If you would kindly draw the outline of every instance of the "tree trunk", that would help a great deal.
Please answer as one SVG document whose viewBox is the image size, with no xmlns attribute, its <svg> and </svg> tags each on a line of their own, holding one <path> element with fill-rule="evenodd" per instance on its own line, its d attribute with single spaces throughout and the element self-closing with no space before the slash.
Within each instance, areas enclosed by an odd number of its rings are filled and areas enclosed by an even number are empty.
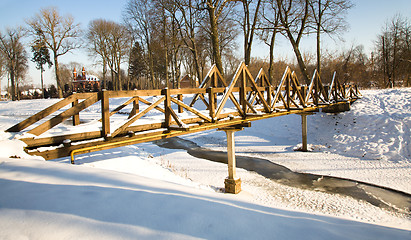
<svg viewBox="0 0 411 240">
<path fill-rule="evenodd" d="M 43 79 L 43 74 L 44 68 L 43 70 L 43 65 L 40 66 L 41 76 L 41 82 L 42 94 L 42 98 L 44 98 L 44 85 L 43 82 L 44 84 Z"/>
<path fill-rule="evenodd" d="M 200 81 L 201 83 L 202 79 L 200 67 L 198 59 L 198 55 L 196 45 L 194 45 L 194 50 L 192 51 L 193 53 L 194 58 L 194 62 L 197 78 L 197 80 L 195 80 L 195 87 L 198 87 Z"/>
<path fill-rule="evenodd" d="M 63 98 L 63 93 L 62 88 L 61 84 L 62 85 L 59 74 L 59 69 L 57 53 L 55 52 L 53 52 L 54 58 L 55 74 L 57 87 L 58 93 L 58 98 Z"/>
<path fill-rule="evenodd" d="M 310 81 L 309 76 L 307 72 L 306 66 L 303 59 L 298 46 L 293 37 L 291 32 L 288 29 L 287 31 L 287 35 L 292 45 L 294 52 L 296 56 L 299 67 L 302 74 L 305 82 L 306 84 L 310 84 Z"/>
<path fill-rule="evenodd" d="M 224 77 L 224 75 L 221 57 L 220 47 L 219 43 L 218 28 L 217 20 L 215 14 L 215 8 L 208 5 L 207 9 L 209 14 L 211 36 L 211 40 L 213 48 L 213 57 L 217 68 Z"/>
<path fill-rule="evenodd" d="M 243 3 L 246 19 L 244 30 L 245 30 L 244 35 L 245 39 L 244 44 L 245 55 L 244 59 L 247 66 L 250 64 L 251 58 L 251 51 L 255 28 L 258 18 L 258 14 L 261 2 L 261 0 L 258 0 L 257 5 L 255 10 L 253 22 L 251 27 L 249 27 L 249 21 L 250 15 L 249 6 L 246 1 L 243 1 Z"/>
<path fill-rule="evenodd" d="M 102 85 L 101 89 L 106 89 L 107 87 L 107 82 L 106 78 L 107 70 L 107 64 L 105 59 L 103 56 L 103 74 Z"/>
<path fill-rule="evenodd" d="M 271 38 L 270 45 L 269 67 L 268 72 L 270 84 L 274 84 L 274 80 L 273 78 L 274 72 L 273 74 L 274 68 L 274 47 L 276 35 L 277 32 L 278 31 L 274 30 Z"/>
<path fill-rule="evenodd" d="M 11 89 L 11 91 L 12 101 L 16 101 L 16 94 L 15 75 L 14 70 L 13 68 L 10 72 Z"/>
<path fill-rule="evenodd" d="M 321 56 L 320 41 L 320 37 L 321 23 L 322 19 L 321 8 L 321 0 L 319 0 L 318 3 L 318 14 L 317 31 L 316 35 L 317 39 L 317 71 L 320 75 L 321 77 Z"/>
</svg>

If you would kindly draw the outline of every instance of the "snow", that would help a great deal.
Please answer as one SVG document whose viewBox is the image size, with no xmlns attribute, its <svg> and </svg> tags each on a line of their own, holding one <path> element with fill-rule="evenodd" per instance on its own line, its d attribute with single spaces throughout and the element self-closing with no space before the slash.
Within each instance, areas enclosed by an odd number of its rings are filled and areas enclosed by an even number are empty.
<svg viewBox="0 0 411 240">
<path fill-rule="evenodd" d="M 227 175 L 227 165 L 192 157 L 184 149 L 167 149 L 152 143 L 145 143 L 76 156 L 76 165 L 72 165 L 67 157 L 46 162 L 24 153 L 23 148 L 24 144 L 16 139 L 17 135 L 3 132 L 9 127 L 57 101 L 53 100 L 28 100 L 17 102 L 0 102 L 0 234 L 0 239 L 190 239 L 194 238 L 225 239 L 411 239 L 411 216 L 385 210 L 347 196 L 286 186 L 255 173 L 238 168 L 237 176 L 241 178 L 243 191 L 239 195 L 223 194 L 224 179 Z M 379 185 L 411 193 L 411 151 L 410 146 L 411 88 L 361 91 L 364 97 L 352 105 L 351 111 L 335 115 L 323 113 L 308 116 L 308 139 L 312 152 L 297 152 L 292 150 L 301 142 L 300 118 L 297 114 L 252 122 L 252 127 L 235 133 L 236 153 L 240 155 L 257 156 L 289 168 L 295 171 L 347 178 Z M 226 139 L 224 131 L 208 131 L 181 137 L 211 149 L 225 151 Z M 93 113 L 98 113 L 98 107 L 92 107 L 80 117 L 86 121 L 83 127 L 89 129 L 98 123 L 89 120 Z M 63 131 L 57 128 L 53 134 Z"/>
</svg>

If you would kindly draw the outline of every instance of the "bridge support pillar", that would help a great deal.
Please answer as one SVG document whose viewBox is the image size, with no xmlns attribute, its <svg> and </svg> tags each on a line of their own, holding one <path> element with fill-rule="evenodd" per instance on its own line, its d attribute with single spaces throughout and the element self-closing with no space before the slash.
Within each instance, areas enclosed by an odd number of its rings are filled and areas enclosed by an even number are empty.
<svg viewBox="0 0 411 240">
<path fill-rule="evenodd" d="M 307 117 L 308 115 L 312 115 L 315 113 L 311 112 L 304 112 L 299 114 L 301 117 L 302 135 L 302 146 L 301 151 L 306 152 L 308 151 L 307 132 Z"/>
<path fill-rule="evenodd" d="M 243 130 L 243 128 L 241 127 L 229 127 L 225 128 L 222 128 L 218 130 L 225 131 L 227 138 L 227 147 L 228 169 L 228 176 L 225 180 L 225 192 L 227 193 L 238 194 L 241 190 L 241 179 L 236 177 L 236 168 L 235 149 L 235 145 L 234 134 L 235 132 Z"/>
<path fill-rule="evenodd" d="M 308 151 L 307 142 L 307 115 L 303 114 L 301 115 L 302 129 L 302 150 L 303 152 L 307 152 Z"/>
</svg>

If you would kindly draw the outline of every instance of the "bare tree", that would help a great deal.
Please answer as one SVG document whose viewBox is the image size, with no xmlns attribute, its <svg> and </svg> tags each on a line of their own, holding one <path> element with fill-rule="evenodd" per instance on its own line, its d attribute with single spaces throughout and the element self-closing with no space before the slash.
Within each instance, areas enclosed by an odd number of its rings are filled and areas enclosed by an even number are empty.
<svg viewBox="0 0 411 240">
<path fill-rule="evenodd" d="M 309 3 L 311 10 L 314 25 L 313 27 L 316 33 L 317 51 L 317 69 L 318 73 L 321 73 L 321 39 L 321 33 L 325 33 L 329 35 L 338 33 L 338 32 L 346 29 L 347 25 L 344 17 L 346 13 L 354 5 L 348 0 L 310 0 Z"/>
<path fill-rule="evenodd" d="M 152 33 L 153 29 L 152 12 L 152 6 L 153 6 L 151 1 L 137 0 L 129 0 L 126 6 L 123 18 L 129 31 L 135 34 L 134 39 L 138 40 L 145 49 L 147 56 L 147 63 L 151 86 L 153 88 L 157 87 L 155 83 L 154 74 L 154 65 L 152 43 Z"/>
<path fill-rule="evenodd" d="M 74 22 L 74 18 L 70 15 L 63 16 L 59 14 L 58 9 L 51 7 L 40 10 L 40 13 L 26 22 L 30 26 L 30 31 L 34 37 L 39 32 L 41 32 L 45 43 L 52 52 L 53 56 L 58 93 L 59 98 L 63 97 L 63 90 L 62 92 L 63 85 L 59 75 L 59 67 L 58 58 L 75 49 L 80 47 L 80 43 L 77 39 L 81 34 L 80 26 Z"/>
<path fill-rule="evenodd" d="M 250 64 L 251 56 L 251 50 L 253 42 L 259 15 L 261 4 L 262 6 L 262 0 L 253 1 L 251 0 L 242 0 L 243 12 L 243 14 L 241 24 L 244 36 L 244 62 L 247 66 L 248 65 Z"/>
<path fill-rule="evenodd" d="M 190 59 L 194 63 L 194 67 L 197 79 L 202 79 L 201 64 L 200 57 L 201 53 L 198 42 L 199 40 L 198 35 L 198 31 L 200 31 L 200 26 L 201 13 L 196 7 L 197 3 L 193 0 L 176 0 L 170 1 L 172 7 L 167 9 L 170 13 L 173 18 L 177 28 L 178 33 L 185 48 L 187 48 L 192 55 Z"/>
<path fill-rule="evenodd" d="M 21 40 L 23 36 L 23 29 L 19 27 L 14 29 L 7 29 L 5 34 L 0 33 L 0 51 L 3 57 L 6 69 L 10 77 L 11 85 L 11 95 L 13 102 L 18 98 L 18 79 L 23 78 L 24 74 L 28 67 L 27 62 L 27 55 Z"/>
<path fill-rule="evenodd" d="M 276 2 L 272 1 L 264 1 L 262 7 L 261 16 L 258 20 L 258 29 L 257 34 L 264 43 L 269 46 L 269 62 L 268 73 L 270 82 L 274 84 L 274 54 L 275 44 L 277 33 L 281 33 L 281 29 L 278 8 Z"/>
<path fill-rule="evenodd" d="M 221 49 L 220 43 L 221 44 L 219 28 L 219 23 L 223 23 L 220 18 L 224 15 L 224 11 L 227 5 L 231 2 L 237 2 L 234 0 L 205 0 L 203 1 L 206 12 L 207 10 L 209 21 L 209 29 L 211 41 L 213 61 L 214 61 L 218 70 L 223 74 L 224 74 L 222 62 Z"/>
<path fill-rule="evenodd" d="M 403 83 L 403 85 L 407 85 L 410 77 L 411 61 L 411 53 L 410 46 L 411 38 L 410 34 L 411 30 L 411 25 L 409 20 L 400 15 L 396 15 L 385 26 L 382 33 L 378 37 L 376 44 L 378 63 L 382 71 L 385 84 L 386 87 L 393 87 L 400 84 L 396 83 L 400 79 Z"/>
<path fill-rule="evenodd" d="M 87 48 L 91 56 L 99 58 L 100 62 L 102 66 L 102 83 L 103 81 L 102 87 L 105 88 L 107 87 L 107 81 L 106 77 L 107 71 L 107 67 L 108 45 L 108 37 L 110 30 L 108 21 L 103 19 L 95 19 L 97 20 L 92 20 L 89 24 L 87 32 L 86 31 Z"/>
<path fill-rule="evenodd" d="M 284 34 L 289 40 L 292 46 L 301 72 L 304 80 L 306 83 L 310 83 L 308 72 L 301 53 L 299 47 L 301 40 L 304 35 L 308 33 L 307 30 L 310 13 L 309 0 L 277 0 L 277 5 L 279 12 L 279 16 L 281 24 L 284 29 Z"/>
<path fill-rule="evenodd" d="M 4 74 L 5 70 L 5 62 L 2 54 L 0 52 L 0 78 L 2 78 Z M 0 88 L 1 90 L 1 85 Z"/>
<path fill-rule="evenodd" d="M 108 45 L 109 49 L 108 50 L 109 56 L 106 57 L 106 60 L 110 69 L 115 76 L 115 80 L 114 89 L 117 90 L 122 90 L 123 84 L 122 79 L 121 68 L 121 64 L 126 61 L 125 56 L 129 55 L 131 44 L 130 45 L 131 40 L 130 33 L 126 28 L 126 27 L 117 23 L 112 22 L 112 26 L 110 34 L 108 37 Z"/>
</svg>

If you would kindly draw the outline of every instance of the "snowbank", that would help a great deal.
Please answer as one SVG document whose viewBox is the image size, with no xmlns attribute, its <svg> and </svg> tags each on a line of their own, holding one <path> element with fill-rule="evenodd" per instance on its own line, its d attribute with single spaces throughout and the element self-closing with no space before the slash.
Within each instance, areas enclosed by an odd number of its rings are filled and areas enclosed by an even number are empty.
<svg viewBox="0 0 411 240">
<path fill-rule="evenodd" d="M 2 193 L 0 197 L 0 239 L 176 239 L 192 239 L 196 238 L 219 239 L 355 239 L 408 239 L 410 235 L 409 231 L 395 229 L 334 218 L 265 207 L 241 201 L 241 197 L 212 192 L 129 174 L 80 166 L 25 160 L 4 160 L 0 166 L 0 188 Z"/>
</svg>

